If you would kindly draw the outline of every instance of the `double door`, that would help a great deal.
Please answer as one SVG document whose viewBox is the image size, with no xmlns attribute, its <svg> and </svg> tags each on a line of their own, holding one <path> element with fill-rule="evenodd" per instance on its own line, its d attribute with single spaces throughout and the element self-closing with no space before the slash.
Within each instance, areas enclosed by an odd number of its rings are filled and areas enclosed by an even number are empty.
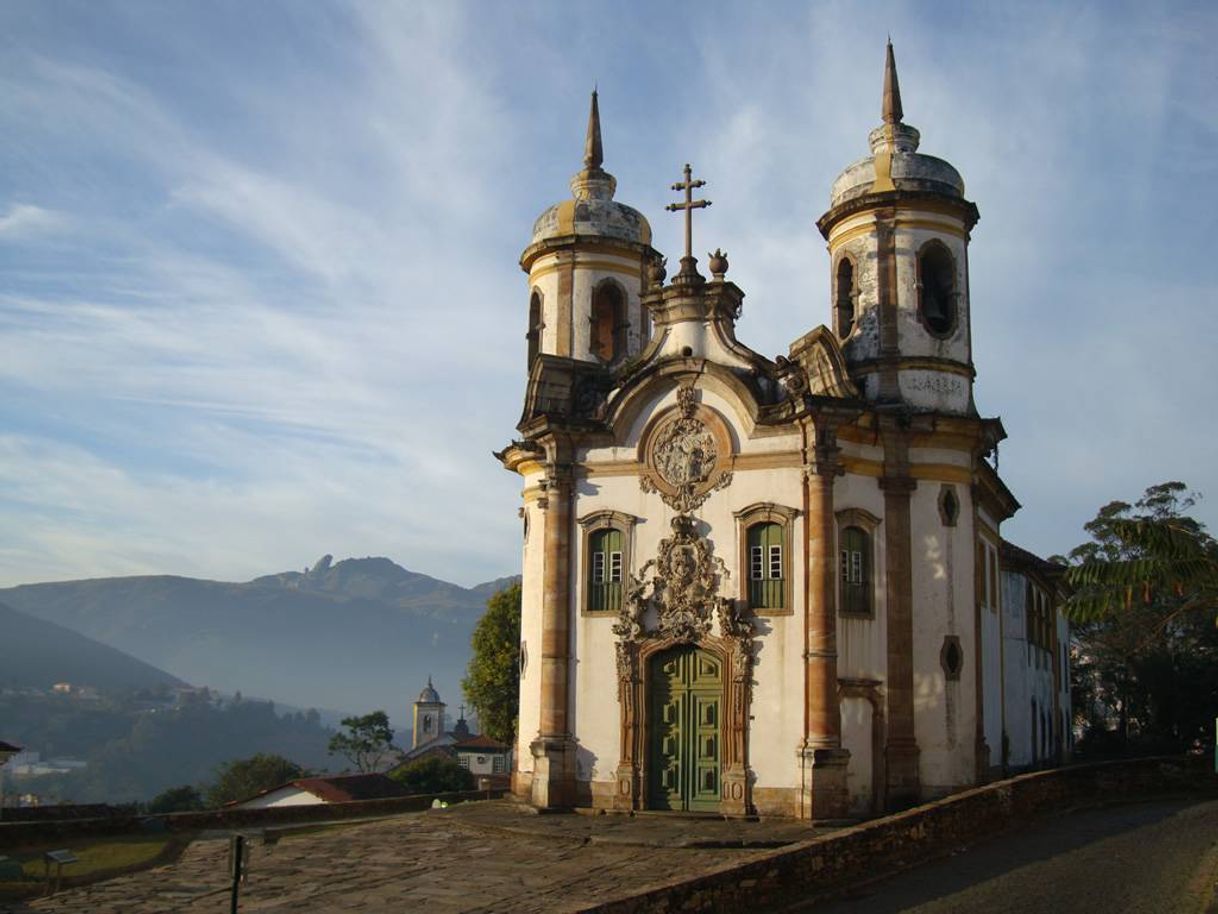
<svg viewBox="0 0 1218 914">
<path fill-rule="evenodd" d="M 690 645 L 665 651 L 651 658 L 648 667 L 648 804 L 649 808 L 688 811 L 718 811 L 720 806 L 721 742 L 721 717 L 724 685 L 722 664 L 715 656 Z"/>
</svg>

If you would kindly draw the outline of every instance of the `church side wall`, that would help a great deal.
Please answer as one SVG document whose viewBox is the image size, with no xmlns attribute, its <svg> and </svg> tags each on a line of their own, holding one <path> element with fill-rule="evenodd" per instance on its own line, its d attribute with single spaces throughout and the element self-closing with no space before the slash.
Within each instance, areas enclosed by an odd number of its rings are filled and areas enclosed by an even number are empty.
<svg viewBox="0 0 1218 914">
<path fill-rule="evenodd" d="M 944 525 L 939 506 L 942 482 L 921 479 L 911 499 L 913 592 L 915 731 L 920 751 L 920 778 L 924 796 L 937 796 L 975 780 L 976 673 L 973 570 L 974 540 L 970 487 L 954 484 L 960 508 L 956 526 Z M 964 660 L 958 678 L 948 678 L 944 665 L 945 635 L 956 638 Z M 940 464 L 957 455 L 945 453 L 936 455 Z"/>
<path fill-rule="evenodd" d="M 838 637 L 838 677 L 871 680 L 882 684 L 887 678 L 887 615 L 886 604 L 887 582 L 887 559 L 883 524 L 884 498 L 875 478 L 847 473 L 834 483 L 834 505 L 837 512 L 853 508 L 863 509 L 882 520 L 872 537 L 873 559 L 873 615 L 867 618 L 841 614 L 839 592 Z"/>
</svg>

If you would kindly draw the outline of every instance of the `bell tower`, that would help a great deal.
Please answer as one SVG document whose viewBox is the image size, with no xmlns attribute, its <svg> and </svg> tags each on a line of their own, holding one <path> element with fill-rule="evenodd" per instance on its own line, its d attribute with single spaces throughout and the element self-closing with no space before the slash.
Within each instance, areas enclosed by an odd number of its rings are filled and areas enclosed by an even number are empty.
<svg viewBox="0 0 1218 914">
<path fill-rule="evenodd" d="M 592 92 L 582 169 L 571 179 L 572 198 L 548 207 L 535 222 L 531 242 L 521 255 L 520 264 L 529 277 L 528 346 L 527 367 L 530 372 L 540 353 L 613 367 L 638 354 L 649 336 L 646 311 L 640 301 L 649 266 L 659 256 L 651 247 L 651 228 L 640 212 L 613 199 L 617 180 L 602 168 L 603 149 L 597 91 Z"/>
<path fill-rule="evenodd" d="M 830 208 L 817 222 L 831 255 L 832 328 L 844 347 L 849 373 L 867 399 L 879 405 L 903 406 L 913 411 L 976 416 L 972 388 L 975 371 L 972 360 L 968 260 L 970 233 L 979 218 L 976 206 L 964 197 L 964 181 L 954 167 L 944 160 L 918 152 L 920 131 L 905 123 L 892 42 L 886 48 L 881 124 L 869 133 L 871 155 L 847 167 L 833 183 Z"/>
<path fill-rule="evenodd" d="M 446 706 L 441 700 L 429 677 L 427 685 L 421 692 L 418 699 L 413 703 L 411 749 L 416 748 L 444 734 L 444 714 Z"/>
</svg>

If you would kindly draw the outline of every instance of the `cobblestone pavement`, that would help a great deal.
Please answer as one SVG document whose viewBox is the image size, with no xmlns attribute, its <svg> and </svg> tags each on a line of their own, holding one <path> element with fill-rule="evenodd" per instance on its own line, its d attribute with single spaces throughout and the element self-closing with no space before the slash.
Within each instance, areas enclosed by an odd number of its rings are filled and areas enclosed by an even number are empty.
<svg viewBox="0 0 1218 914">
<path fill-rule="evenodd" d="M 570 912 L 671 880 L 751 860 L 767 849 L 824 833 L 790 821 L 746 822 L 649 816 L 530 815 L 506 800 L 286 834 L 274 844 L 253 843 L 248 879 L 241 892 L 241 912 L 497 912 Z M 43 912 L 106 914 L 226 914 L 229 910 L 226 836 L 195 840 L 176 863 L 19 904 L 0 905 L 0 914 Z"/>
</svg>

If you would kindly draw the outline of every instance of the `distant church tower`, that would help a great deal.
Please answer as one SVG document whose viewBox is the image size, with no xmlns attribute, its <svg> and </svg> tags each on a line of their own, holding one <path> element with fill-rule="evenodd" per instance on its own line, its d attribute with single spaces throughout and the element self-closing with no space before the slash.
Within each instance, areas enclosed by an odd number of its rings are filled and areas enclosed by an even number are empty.
<svg viewBox="0 0 1218 914">
<path fill-rule="evenodd" d="M 658 256 L 651 246 L 651 228 L 639 211 L 613 200 L 617 179 L 602 169 L 603 153 L 597 93 L 593 91 L 585 144 L 584 167 L 570 181 L 573 197 L 545 209 L 534 225 L 532 239 L 519 261 L 529 277 L 528 370 L 531 374 L 539 354 L 548 354 L 604 366 L 617 365 L 638 354 L 649 336 L 646 311 L 640 300 L 647 268 Z"/>
<path fill-rule="evenodd" d="M 429 677 L 428 684 L 421 692 L 418 699 L 413 704 L 413 716 L 412 749 L 437 738 L 444 733 L 444 713 L 446 705 L 442 702 Z"/>
<path fill-rule="evenodd" d="M 976 206 L 964 198 L 964 182 L 957 170 L 943 159 L 918 153 L 920 131 L 904 123 L 892 43 L 887 44 L 881 124 L 869 133 L 871 155 L 847 167 L 832 185 L 830 208 L 817 223 L 828 244 L 831 261 L 832 329 L 842 343 L 850 375 L 868 400 L 878 405 L 903 406 L 914 412 L 932 411 L 957 416 L 975 416 L 968 277 L 968 235 L 979 218 Z"/>
</svg>

